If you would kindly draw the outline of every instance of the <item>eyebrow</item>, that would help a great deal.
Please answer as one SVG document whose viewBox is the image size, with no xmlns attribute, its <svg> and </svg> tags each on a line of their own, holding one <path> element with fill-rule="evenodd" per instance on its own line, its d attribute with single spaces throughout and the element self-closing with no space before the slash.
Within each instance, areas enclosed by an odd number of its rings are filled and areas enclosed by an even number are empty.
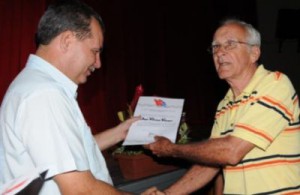
<svg viewBox="0 0 300 195">
<path fill-rule="evenodd" d="M 229 39 L 224 42 L 225 43 L 226 43 L 230 41 L 236 41 L 237 42 L 239 40 L 235 39 Z M 215 45 L 217 44 L 218 45 L 222 43 L 216 43 L 216 41 L 214 41 L 210 44 Z"/>
</svg>

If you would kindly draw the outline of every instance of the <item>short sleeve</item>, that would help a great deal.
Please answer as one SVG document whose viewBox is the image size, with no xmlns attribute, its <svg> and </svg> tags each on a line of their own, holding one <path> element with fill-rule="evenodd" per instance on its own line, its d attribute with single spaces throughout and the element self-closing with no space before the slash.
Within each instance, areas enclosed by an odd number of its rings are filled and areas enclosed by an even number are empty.
<svg viewBox="0 0 300 195">
<path fill-rule="evenodd" d="M 89 169 L 81 138 L 80 125 L 77 121 L 78 117 L 74 111 L 74 106 L 72 101 L 59 91 L 54 89 L 52 90 L 45 90 L 31 96 L 28 99 L 24 100 L 19 109 L 17 120 L 19 125 L 17 128 L 21 136 L 20 138 L 23 142 L 36 166 L 44 170 L 48 170 L 47 178 L 52 177 L 57 174 L 74 170 L 84 170 Z"/>
<path fill-rule="evenodd" d="M 288 78 L 284 75 L 279 79 L 271 81 L 266 79 L 265 83 L 260 86 L 263 86 L 257 90 L 256 100 L 252 102 L 245 105 L 245 111 L 237 120 L 232 135 L 239 137 L 252 143 L 265 150 L 273 141 L 288 125 L 292 123 L 296 120 L 298 120 L 297 116 L 294 111 L 295 107 L 293 103 L 293 95 L 296 93 Z"/>
</svg>

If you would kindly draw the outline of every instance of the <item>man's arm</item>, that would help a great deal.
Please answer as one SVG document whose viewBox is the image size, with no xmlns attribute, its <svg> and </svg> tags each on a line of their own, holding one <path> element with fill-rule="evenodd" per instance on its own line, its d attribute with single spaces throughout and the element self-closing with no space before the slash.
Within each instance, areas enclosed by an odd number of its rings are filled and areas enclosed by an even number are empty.
<svg viewBox="0 0 300 195">
<path fill-rule="evenodd" d="M 167 194 L 175 195 L 178 194 L 190 194 L 203 187 L 212 180 L 215 175 L 219 172 L 219 168 L 203 166 L 198 165 L 194 165 L 184 176 L 171 186 L 165 190 L 163 191 Z"/>
<path fill-rule="evenodd" d="M 214 183 L 213 190 L 213 194 L 216 195 L 223 195 L 224 183 L 222 172 L 218 172 L 220 173 L 216 176 Z"/>
<path fill-rule="evenodd" d="M 196 143 L 186 144 L 182 145 L 174 144 L 166 138 L 157 136 L 156 138 L 156 142 L 146 145 L 145 147 L 151 150 L 155 155 L 160 156 L 170 156 L 174 157 L 183 158 L 199 163 L 210 165 L 234 165 L 238 163 L 247 153 L 255 147 L 255 145 L 249 142 L 234 136 L 228 136 L 220 138 L 212 138 L 208 140 Z"/>
<path fill-rule="evenodd" d="M 157 195 L 162 194 L 171 195 L 175 195 L 190 194 L 203 187 L 211 181 L 219 171 L 220 169 L 216 167 L 211 167 L 199 165 L 193 165 L 195 166 L 191 167 L 185 175 L 172 185 L 163 191 L 164 192 L 160 191 L 155 187 L 149 188 L 149 189 L 142 193 L 142 195 Z"/>
<path fill-rule="evenodd" d="M 54 181 L 58 184 L 61 194 L 67 194 L 65 195 L 72 194 L 78 194 L 101 195 L 105 194 L 116 195 L 128 195 L 132 193 L 123 192 L 118 190 L 109 184 L 106 183 L 102 181 L 98 180 L 92 175 L 90 171 L 73 171 L 54 176 Z"/>
<path fill-rule="evenodd" d="M 116 126 L 112 128 L 106 130 L 95 135 L 94 136 L 95 139 L 100 149 L 100 150 L 104 150 L 112 146 L 125 139 L 126 136 L 129 128 L 134 122 L 140 119 L 140 117 L 133 117 L 129 119 L 128 119 Z"/>
</svg>

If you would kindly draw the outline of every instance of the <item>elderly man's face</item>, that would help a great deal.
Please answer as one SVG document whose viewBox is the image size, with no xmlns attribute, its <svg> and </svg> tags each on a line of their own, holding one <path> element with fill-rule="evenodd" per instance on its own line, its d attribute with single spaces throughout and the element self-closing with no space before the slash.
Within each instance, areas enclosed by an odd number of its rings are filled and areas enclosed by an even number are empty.
<svg viewBox="0 0 300 195">
<path fill-rule="evenodd" d="M 215 33 L 213 41 L 213 45 L 217 45 L 215 52 L 213 55 L 213 59 L 215 64 L 215 67 L 220 79 L 224 79 L 228 82 L 235 81 L 241 79 L 247 70 L 255 63 L 258 58 L 256 55 L 254 56 L 252 51 L 252 47 L 247 43 L 245 30 L 239 26 L 235 24 L 227 24 L 227 25 L 220 27 Z"/>
</svg>

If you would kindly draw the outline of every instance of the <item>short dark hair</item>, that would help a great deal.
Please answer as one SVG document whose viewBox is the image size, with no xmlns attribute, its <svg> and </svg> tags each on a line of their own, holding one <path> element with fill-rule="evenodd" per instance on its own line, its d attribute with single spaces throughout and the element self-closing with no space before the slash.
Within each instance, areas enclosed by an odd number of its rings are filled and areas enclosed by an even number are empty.
<svg viewBox="0 0 300 195">
<path fill-rule="evenodd" d="M 50 5 L 44 14 L 41 18 L 39 22 L 38 29 L 36 35 L 36 45 L 48 45 L 52 39 L 59 35 L 59 34 L 68 30 L 73 31 L 78 39 L 84 39 L 91 36 L 91 32 L 90 25 L 91 19 L 94 18 L 98 21 L 102 29 L 103 34 L 104 32 L 104 24 L 100 15 L 96 12 L 90 7 L 84 3 L 76 0 L 68 1 L 60 1 L 56 4 Z"/>
</svg>

